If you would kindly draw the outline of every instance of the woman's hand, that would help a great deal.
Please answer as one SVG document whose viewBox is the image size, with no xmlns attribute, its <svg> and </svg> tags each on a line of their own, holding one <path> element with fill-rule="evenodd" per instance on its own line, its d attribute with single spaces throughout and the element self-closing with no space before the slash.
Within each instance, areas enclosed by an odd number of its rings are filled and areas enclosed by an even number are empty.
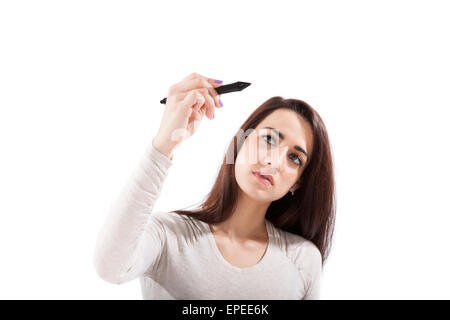
<svg viewBox="0 0 450 320">
<path fill-rule="evenodd" d="M 181 81 L 173 85 L 169 89 L 165 109 L 159 129 L 157 134 L 153 141 L 153 145 L 168 156 L 180 143 L 194 134 L 205 114 L 212 120 L 214 116 L 215 107 L 221 108 L 219 100 L 220 96 L 214 89 L 222 84 L 216 83 L 214 79 L 203 76 L 196 73 L 192 73 Z"/>
</svg>

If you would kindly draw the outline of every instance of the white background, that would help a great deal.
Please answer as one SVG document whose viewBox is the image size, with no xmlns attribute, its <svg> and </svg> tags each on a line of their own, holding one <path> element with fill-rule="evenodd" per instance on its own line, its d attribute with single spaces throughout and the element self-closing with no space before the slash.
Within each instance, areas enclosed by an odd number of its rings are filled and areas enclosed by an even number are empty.
<svg viewBox="0 0 450 320">
<path fill-rule="evenodd" d="M 224 108 L 216 110 L 215 120 L 205 118 L 196 134 L 174 152 L 174 163 L 155 208 L 161 210 L 177 209 L 197 203 L 208 193 L 232 135 L 253 110 L 274 95 L 305 100 L 317 110 L 326 124 L 332 145 L 337 181 L 337 220 L 332 252 L 323 272 L 321 299 L 450 299 L 449 214 L 449 110 L 450 60 L 448 8 L 445 1 L 226 1 L 0 1 L 0 195 L 0 299 L 142 299 L 138 280 L 117 286 L 97 277 L 93 263 L 93 252 L 97 234 L 110 206 L 159 128 L 164 106 L 158 101 L 167 96 L 168 87 L 194 72 L 229 83 L 237 81 L 252 82 L 243 92 L 223 95 Z"/>
</svg>

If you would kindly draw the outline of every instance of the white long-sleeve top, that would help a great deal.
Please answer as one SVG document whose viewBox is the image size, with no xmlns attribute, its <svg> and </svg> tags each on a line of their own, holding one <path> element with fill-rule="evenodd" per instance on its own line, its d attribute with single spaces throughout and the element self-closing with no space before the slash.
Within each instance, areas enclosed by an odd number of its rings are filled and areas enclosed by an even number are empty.
<svg viewBox="0 0 450 320">
<path fill-rule="evenodd" d="M 230 264 L 221 254 L 208 224 L 190 217 L 172 212 L 152 211 L 173 161 L 160 152 L 150 143 L 146 149 L 143 157 L 127 183 L 114 203 L 98 236 L 95 250 L 94 263 L 97 274 L 104 280 L 115 284 L 119 284 L 139 278 L 144 299 L 212 299 L 216 300 L 229 299 L 233 300 L 240 299 L 319 299 L 320 281 L 322 269 L 321 254 L 317 247 L 310 241 L 298 235 L 279 229 L 266 219 L 266 226 L 269 237 L 269 243 L 263 258 L 252 267 L 242 268 Z"/>
</svg>

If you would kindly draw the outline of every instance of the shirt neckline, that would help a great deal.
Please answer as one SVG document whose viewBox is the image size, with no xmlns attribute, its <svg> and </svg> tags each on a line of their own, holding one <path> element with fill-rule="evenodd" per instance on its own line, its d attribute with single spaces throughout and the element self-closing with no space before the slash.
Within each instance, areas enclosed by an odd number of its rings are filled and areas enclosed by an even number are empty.
<svg viewBox="0 0 450 320">
<path fill-rule="evenodd" d="M 272 230 L 269 221 L 265 219 L 266 230 L 268 235 L 268 243 L 265 252 L 263 256 L 259 261 L 259 262 L 254 265 L 250 267 L 243 268 L 235 266 L 228 262 L 223 256 L 218 247 L 211 229 L 209 224 L 203 222 L 206 228 L 207 237 L 210 244 L 216 256 L 221 263 L 223 265 L 227 268 L 233 271 L 241 273 L 246 273 L 255 271 L 260 269 L 267 263 L 268 257 L 272 250 Z"/>
</svg>

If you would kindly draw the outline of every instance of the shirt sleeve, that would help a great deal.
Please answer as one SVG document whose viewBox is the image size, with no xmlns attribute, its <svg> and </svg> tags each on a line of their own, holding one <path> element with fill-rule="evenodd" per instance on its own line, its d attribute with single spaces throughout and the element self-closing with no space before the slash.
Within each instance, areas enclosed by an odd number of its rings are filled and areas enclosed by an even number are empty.
<svg viewBox="0 0 450 320">
<path fill-rule="evenodd" d="M 300 270 L 304 276 L 305 280 L 305 286 L 306 290 L 304 295 L 303 300 L 320 300 L 320 290 L 322 271 L 322 257 L 320 251 L 314 243 L 310 241 L 307 241 L 301 245 L 300 253 L 298 258 L 299 260 Z"/>
<path fill-rule="evenodd" d="M 97 274 L 104 280 L 112 283 L 119 284 L 135 279 L 157 264 L 166 241 L 166 236 L 164 226 L 157 213 L 152 213 L 154 205 L 159 196 L 165 179 L 173 162 L 173 155 L 170 159 L 160 152 L 150 143 L 145 150 L 144 155 L 111 207 L 104 223 L 98 235 L 94 255 L 94 263 Z"/>
</svg>

